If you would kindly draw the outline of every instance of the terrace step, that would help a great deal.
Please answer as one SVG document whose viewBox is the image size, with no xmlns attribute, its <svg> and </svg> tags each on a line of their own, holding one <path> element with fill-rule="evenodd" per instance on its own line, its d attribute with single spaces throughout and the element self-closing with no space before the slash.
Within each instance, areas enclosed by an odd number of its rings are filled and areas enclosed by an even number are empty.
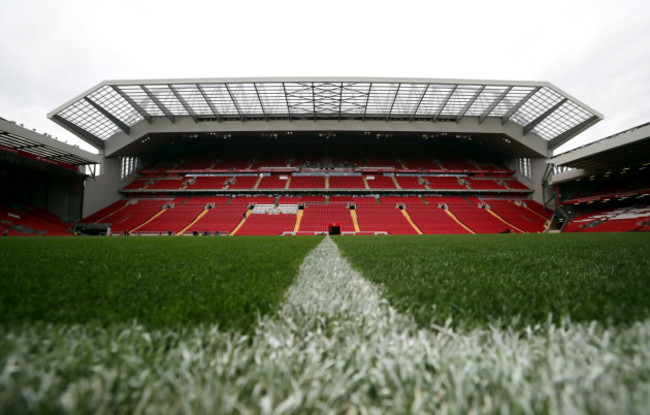
<svg viewBox="0 0 650 415">
<path fill-rule="evenodd" d="M 526 232 L 513 225 L 504 219 L 502 217 L 492 210 L 486 208 L 485 210 L 493 216 L 508 226 L 509 226 L 514 229 L 521 233 L 526 233 Z"/>
<path fill-rule="evenodd" d="M 235 235 L 244 224 L 249 216 L 251 215 L 252 209 L 248 209 L 245 214 L 244 216 L 239 223 L 233 230 L 230 234 L 231 236 Z"/>
<path fill-rule="evenodd" d="M 357 232 L 361 232 L 358 222 L 357 214 L 355 210 L 350 210 L 350 215 L 352 219 L 355 231 Z"/>
<path fill-rule="evenodd" d="M 419 235 L 422 235 L 423 233 L 419 228 L 413 221 L 406 209 L 402 209 L 401 212 L 408 222 Z"/>
<path fill-rule="evenodd" d="M 183 235 L 185 231 L 195 224 L 197 222 L 204 216 L 209 212 L 209 209 L 204 209 L 204 210 L 200 212 L 194 220 L 189 223 L 189 224 L 176 234 L 176 235 L 181 236 Z"/>
<path fill-rule="evenodd" d="M 304 210 L 298 210 L 297 215 L 296 222 L 293 231 L 295 233 L 299 232 L 299 230 L 302 220 L 304 214 Z"/>
<path fill-rule="evenodd" d="M 141 224 L 130 230 L 129 233 L 133 232 L 140 228 L 149 223 L 158 217 L 166 212 L 168 210 L 163 208 L 163 209 L 155 214 L 150 218 Z"/>
<path fill-rule="evenodd" d="M 468 227 L 463 223 L 448 209 L 444 209 L 444 212 L 448 215 L 456 222 L 467 231 L 472 234 L 477 234 L 473 230 Z"/>
</svg>

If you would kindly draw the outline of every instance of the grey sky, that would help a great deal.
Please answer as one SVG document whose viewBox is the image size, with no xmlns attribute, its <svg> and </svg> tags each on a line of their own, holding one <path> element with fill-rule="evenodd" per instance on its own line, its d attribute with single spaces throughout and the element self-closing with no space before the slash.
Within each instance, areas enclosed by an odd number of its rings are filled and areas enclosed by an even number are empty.
<svg viewBox="0 0 650 415">
<path fill-rule="evenodd" d="M 603 114 L 606 118 L 563 148 L 574 147 L 650 121 L 650 3 L 642 0 L 514 1 L 320 1 L 148 1 L 0 0 L 0 116 L 75 143 L 73 136 L 46 118 L 46 113 L 102 81 L 109 79 L 198 78 L 285 76 L 338 76 L 451 78 L 549 81 Z"/>
</svg>

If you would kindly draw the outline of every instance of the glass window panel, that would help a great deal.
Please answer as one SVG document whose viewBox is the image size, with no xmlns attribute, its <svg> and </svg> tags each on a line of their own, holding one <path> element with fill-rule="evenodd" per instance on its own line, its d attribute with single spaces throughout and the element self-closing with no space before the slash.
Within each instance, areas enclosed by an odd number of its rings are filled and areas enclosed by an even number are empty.
<svg viewBox="0 0 650 415">
<path fill-rule="evenodd" d="M 506 95 L 496 106 L 491 112 L 489 116 L 492 117 L 500 117 L 504 116 L 514 107 L 518 104 L 530 93 L 535 89 L 532 87 L 513 87 Z"/>
<path fill-rule="evenodd" d="M 511 116 L 510 120 L 521 126 L 524 126 L 534 120 L 560 101 L 563 97 L 551 89 L 546 87 L 544 87 L 538 91 Z"/>
<path fill-rule="evenodd" d="M 58 115 L 101 139 L 106 139 L 121 130 L 114 124 L 90 104 L 84 100 L 80 99 L 71 105 L 62 110 Z"/>
<path fill-rule="evenodd" d="M 461 112 L 474 96 L 481 86 L 471 85 L 459 85 L 454 91 L 441 113 L 442 116 L 459 116 Z"/>
<path fill-rule="evenodd" d="M 427 90 L 425 95 L 417 111 L 418 116 L 429 118 L 437 114 L 442 104 L 453 89 L 454 85 L 439 85 L 431 84 Z"/>
<path fill-rule="evenodd" d="M 407 115 L 409 116 L 413 114 L 418 106 L 427 86 L 426 84 L 401 84 L 391 112 L 392 115 Z"/>
<path fill-rule="evenodd" d="M 486 86 L 476 99 L 472 104 L 465 114 L 467 116 L 480 116 L 507 90 L 508 86 Z"/>
<path fill-rule="evenodd" d="M 373 83 L 366 110 L 366 115 L 369 116 L 373 115 L 383 117 L 387 116 L 393 102 L 399 84 L 395 83 Z"/>
<path fill-rule="evenodd" d="M 215 115 L 201 93 L 196 84 L 176 84 L 172 85 L 174 89 L 182 98 L 196 115 L 202 117 L 214 117 Z"/>
<path fill-rule="evenodd" d="M 163 112 L 145 92 L 141 87 L 136 85 L 134 86 L 119 86 L 117 87 L 144 110 L 144 111 L 152 116 L 164 116 Z"/>
<path fill-rule="evenodd" d="M 246 115 L 262 115 L 264 112 L 253 83 L 229 83 L 228 88 L 233 99 L 241 112 Z"/>
<path fill-rule="evenodd" d="M 264 110 L 267 115 L 287 115 L 288 113 L 287 101 L 285 97 L 283 87 L 281 83 L 257 83 L 256 86 L 260 96 Z"/>
<path fill-rule="evenodd" d="M 207 98 L 222 116 L 239 116 L 238 112 L 231 98 L 229 93 L 224 84 L 200 84 Z"/>
<path fill-rule="evenodd" d="M 590 118 L 592 114 L 583 108 L 571 101 L 567 101 L 555 111 L 547 117 L 534 128 L 533 131 L 543 138 L 549 140 L 580 124 Z"/>
<path fill-rule="evenodd" d="M 370 83 L 341 83 L 342 92 L 341 97 L 342 101 L 341 106 L 341 110 L 342 114 L 357 115 L 363 114 L 368 97 L 368 91 L 370 87 Z"/>
<path fill-rule="evenodd" d="M 143 120 L 143 117 L 129 104 L 125 98 L 115 91 L 112 86 L 105 86 L 89 94 L 89 98 L 102 107 L 107 111 L 125 124 L 131 126 Z"/>
<path fill-rule="evenodd" d="M 190 115 L 189 114 L 183 105 L 173 93 L 167 85 L 146 85 L 147 90 L 160 101 L 163 106 L 170 112 L 176 116 Z"/>
</svg>

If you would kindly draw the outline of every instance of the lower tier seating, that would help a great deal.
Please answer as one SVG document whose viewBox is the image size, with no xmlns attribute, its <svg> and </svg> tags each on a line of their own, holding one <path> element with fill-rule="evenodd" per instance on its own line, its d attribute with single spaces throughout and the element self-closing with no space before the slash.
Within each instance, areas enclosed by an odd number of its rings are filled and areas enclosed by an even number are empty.
<svg viewBox="0 0 650 415">
<path fill-rule="evenodd" d="M 349 208 L 342 204 L 335 204 L 331 205 L 319 205 L 309 206 L 305 208 L 298 232 L 327 232 L 329 223 L 340 223 L 341 228 L 341 232 L 354 232 L 355 230 Z"/>
<path fill-rule="evenodd" d="M 547 219 L 536 213 L 522 206 L 510 201 L 504 200 L 485 200 L 491 210 L 497 214 L 503 219 L 517 228 L 528 233 L 536 233 L 543 232 L 546 228 Z"/>
<path fill-rule="evenodd" d="M 450 216 L 443 209 L 433 205 L 422 205 L 412 206 L 410 204 L 407 210 L 411 218 L 421 231 L 425 234 L 466 234 L 470 232 L 457 222 Z"/>
<path fill-rule="evenodd" d="M 275 214 L 270 214 L 251 214 L 246 220 L 241 228 L 237 231 L 236 235 L 280 235 L 286 232 L 293 232 L 297 218 L 297 214 L 287 214 L 283 213 Z"/>
<path fill-rule="evenodd" d="M 624 232 L 645 230 L 650 224 L 650 205 L 643 207 L 631 207 L 608 210 L 602 210 L 582 215 L 575 218 L 568 223 L 564 228 L 564 232 Z"/>
<path fill-rule="evenodd" d="M 195 232 L 201 233 L 208 232 L 211 234 L 230 234 L 241 221 L 247 210 L 247 206 L 243 204 L 238 204 L 232 205 L 222 205 L 209 209 L 207 213 L 185 231 L 185 234 L 191 234 Z"/>
<path fill-rule="evenodd" d="M 385 232 L 389 234 L 417 234 L 417 232 L 411 225 L 399 209 L 393 206 L 379 205 L 375 206 L 369 205 L 361 205 L 356 207 L 356 212 L 360 229 L 363 232 Z"/>
<path fill-rule="evenodd" d="M 151 221 L 137 228 L 136 233 L 163 233 L 167 232 L 178 233 L 199 215 L 204 209 L 204 205 L 198 204 L 185 204 L 168 208 L 161 214 Z"/>
<path fill-rule="evenodd" d="M 551 213 L 530 200 L 481 199 L 477 197 L 443 196 L 380 196 L 340 196 L 301 195 L 276 197 L 238 195 L 234 196 L 183 196 L 172 199 L 138 199 L 119 201 L 84 219 L 86 223 L 111 223 L 113 233 L 129 232 L 139 234 L 190 233 L 231 234 L 237 229 L 236 235 L 273 235 L 297 231 L 299 234 L 328 232 L 328 225 L 334 222 L 340 224 L 342 232 L 405 234 L 440 234 L 521 232 L 532 233 L 543 232 Z M 599 215 L 582 220 L 578 218 L 574 224 L 568 226 L 568 232 L 579 224 L 603 220 Z M 638 216 L 632 216 L 618 218 L 620 226 L 626 218 L 640 226 Z M 611 216 L 612 224 L 605 225 L 600 223 L 589 225 L 605 231 L 615 224 Z M 236 228 L 250 209 L 252 209 L 240 228 Z M 357 218 L 358 231 L 356 228 L 353 217 Z M 299 206 L 303 207 L 299 214 Z"/>
<path fill-rule="evenodd" d="M 13 236 L 41 235 L 56 236 L 70 235 L 69 230 L 71 226 L 51 213 L 26 203 L 0 203 L 0 231 L 2 235 Z"/>
</svg>

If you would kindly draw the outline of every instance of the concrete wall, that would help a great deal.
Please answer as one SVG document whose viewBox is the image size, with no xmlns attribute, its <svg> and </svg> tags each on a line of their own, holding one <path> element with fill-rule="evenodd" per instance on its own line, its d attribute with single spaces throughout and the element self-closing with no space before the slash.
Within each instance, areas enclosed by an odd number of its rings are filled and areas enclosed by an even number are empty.
<svg viewBox="0 0 650 415">
<path fill-rule="evenodd" d="M 135 178 L 135 173 L 123 180 L 120 179 L 121 169 L 120 159 L 114 158 L 104 158 L 100 168 L 100 174 L 94 178 L 90 177 L 85 180 L 83 208 L 83 212 L 82 216 L 85 217 L 113 203 L 121 198 L 119 190 Z"/>
</svg>

